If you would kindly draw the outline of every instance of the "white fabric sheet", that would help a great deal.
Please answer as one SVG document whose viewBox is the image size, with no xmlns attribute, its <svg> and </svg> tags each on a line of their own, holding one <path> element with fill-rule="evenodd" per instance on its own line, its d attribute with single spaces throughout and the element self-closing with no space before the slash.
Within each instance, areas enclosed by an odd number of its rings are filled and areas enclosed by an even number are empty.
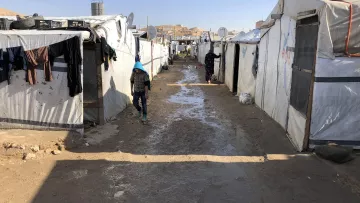
<svg viewBox="0 0 360 203">
<path fill-rule="evenodd" d="M 249 93 L 253 99 L 255 96 L 255 89 L 256 83 L 255 78 L 252 71 L 254 62 L 254 59 L 256 55 L 256 44 L 240 44 L 239 68 L 238 79 L 238 91 L 237 89 L 238 94 L 243 93 Z"/>
<path fill-rule="evenodd" d="M 360 127 L 359 123 L 360 119 L 360 82 L 354 82 L 322 83 L 316 81 L 314 89 L 311 130 L 310 139 L 315 140 L 323 140 L 360 141 Z M 316 77 L 360 77 L 360 59 L 343 57 L 344 58 L 336 58 L 335 60 L 327 59 L 318 59 L 316 69 Z"/>
<path fill-rule="evenodd" d="M 102 71 L 102 83 L 104 98 L 103 97 L 104 107 L 104 113 L 105 121 L 109 121 L 118 114 L 123 111 L 130 102 L 130 78 L 135 61 L 135 39 L 130 29 L 126 29 L 126 18 L 119 16 L 102 24 L 97 30 L 99 35 L 105 37 L 110 46 L 115 49 L 117 56 L 117 61 L 111 61 L 109 69 L 106 71 L 103 64 Z M 120 20 L 122 30 L 119 33 L 116 25 Z"/>
<path fill-rule="evenodd" d="M 235 52 L 235 48 L 236 44 L 232 43 L 228 43 L 227 45 L 226 52 L 226 56 L 225 62 L 226 60 L 225 69 L 225 84 L 227 85 L 231 92 L 233 92 L 234 68 Z"/>
<path fill-rule="evenodd" d="M 261 40 L 259 54 L 259 67 L 256 84 L 255 102 L 259 106 L 269 115 L 285 129 L 287 128 L 287 120 L 291 82 L 291 66 L 293 58 L 293 53 L 287 51 L 287 47 L 293 47 L 295 43 L 295 35 L 294 31 L 295 25 L 295 21 L 283 15 L 280 28 L 280 20 L 276 21 L 275 25 L 270 30 L 266 36 Z"/>
<path fill-rule="evenodd" d="M 0 84 L 0 97 L 2 101 L 0 105 L 0 115 L 2 122 L 0 124 L 1 128 L 39 129 L 45 130 L 50 129 L 67 129 L 83 131 L 83 95 L 82 93 L 74 97 L 69 97 L 69 90 L 67 84 L 67 79 L 66 64 L 62 63 L 55 63 L 54 67 L 66 69 L 63 72 L 53 71 L 53 81 L 49 82 L 44 82 L 44 74 L 42 70 L 36 70 L 39 83 L 35 85 L 29 85 L 25 80 L 25 71 L 16 71 L 12 78 L 12 82 L 9 86 L 6 81 Z M 84 38 L 84 32 L 52 31 L 38 31 L 31 30 L 27 31 L 0 31 L 0 48 L 4 49 L 10 47 L 23 46 L 26 50 L 30 50 L 60 42 L 75 36 L 80 37 L 81 44 L 80 46 L 82 51 L 82 41 Z"/>
</svg>

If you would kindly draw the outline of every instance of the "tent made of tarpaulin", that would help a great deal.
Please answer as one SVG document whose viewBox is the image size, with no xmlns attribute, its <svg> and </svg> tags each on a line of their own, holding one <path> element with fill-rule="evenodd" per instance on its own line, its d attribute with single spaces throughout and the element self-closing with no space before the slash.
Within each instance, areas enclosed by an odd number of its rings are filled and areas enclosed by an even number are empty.
<svg viewBox="0 0 360 203">
<path fill-rule="evenodd" d="M 14 71 L 10 85 L 5 81 L 0 84 L 0 97 L 2 101 L 0 105 L 0 128 L 37 129 L 45 130 L 52 129 L 62 129 L 83 131 L 83 94 L 81 93 L 73 97 L 69 97 L 69 91 L 67 73 L 67 65 L 60 56 L 55 62 L 52 68 L 53 80 L 49 82 L 44 80 L 44 70 L 36 70 L 37 78 L 40 83 L 33 85 L 29 85 L 25 80 L 25 70 Z M 82 41 L 89 37 L 89 33 L 76 31 L 47 31 L 25 30 L 20 30 L 16 31 L 0 31 L 0 49 L 22 46 L 25 51 L 47 46 L 75 37 L 79 37 L 81 50 L 82 50 Z"/>
<path fill-rule="evenodd" d="M 285 0 L 278 3 L 272 14 L 263 26 L 262 35 L 259 54 L 259 69 L 256 82 L 256 94 L 255 98 L 256 104 L 260 107 L 286 129 L 292 142 L 299 151 L 306 149 L 310 137 L 310 144 L 324 144 L 328 142 L 338 142 L 339 144 L 358 145 L 360 138 L 357 128 L 358 121 L 356 116 L 357 96 L 356 89 L 358 73 L 355 68 L 359 64 L 357 58 L 349 59 L 335 56 L 354 55 L 359 52 L 358 45 L 360 34 L 359 26 L 360 22 L 359 1 L 352 1 L 352 8 L 349 3 L 330 1 L 306 0 L 305 1 Z M 350 15 L 352 19 L 352 28 L 349 29 Z M 354 112 L 353 116 L 347 116 L 348 112 Z M 347 126 L 345 130 L 336 126 Z M 347 77 L 343 76 L 344 72 L 348 73 Z M 275 14 L 284 14 L 279 16 Z"/>
<path fill-rule="evenodd" d="M 220 82 L 224 82 L 225 78 L 225 71 L 222 66 L 223 66 L 222 62 L 223 64 L 222 58 L 224 57 L 219 57 L 221 58 L 215 58 L 214 63 L 214 76 L 216 79 L 216 80 Z M 224 53 L 222 53 L 224 44 L 220 42 L 215 42 L 214 45 L 214 52 L 216 55 L 220 55 Z"/>
<path fill-rule="evenodd" d="M 90 99 L 85 112 L 85 120 L 98 121 L 102 123 L 108 122 L 125 109 L 128 104 L 131 103 L 131 93 L 129 81 L 135 61 L 136 49 L 135 39 L 131 30 L 127 28 L 126 17 L 119 15 L 115 15 L 113 16 L 91 16 L 69 17 L 45 17 L 45 19 L 60 21 L 75 20 L 82 20 L 90 24 L 95 30 L 99 37 L 105 38 L 109 46 L 115 50 L 117 58 L 117 60 L 110 60 L 108 69 L 106 70 L 103 63 L 98 63 L 97 56 L 101 54 L 99 49 L 95 48 L 86 52 L 85 59 L 87 61 L 87 65 L 92 67 L 91 71 L 99 73 L 97 75 L 89 76 L 86 85 L 91 86 L 95 89 L 89 91 L 92 91 L 87 94 L 92 95 L 92 98 L 86 98 L 86 100 Z M 98 64 L 94 67 L 90 64 Z M 99 92 L 93 91 L 98 88 Z M 91 99 L 95 100 L 92 103 Z"/>
<path fill-rule="evenodd" d="M 344 56 L 346 52 L 353 54 L 359 52 L 360 46 L 360 1 L 358 0 L 337 1 L 323 0 L 279 0 L 272 12 L 262 26 L 262 36 L 267 33 L 269 28 L 273 26 L 277 16 L 281 15 L 288 16 L 294 19 L 305 18 L 314 15 L 319 16 L 320 22 L 319 28 L 318 51 L 318 57 L 323 58 L 335 58 L 335 56 Z M 347 42 L 346 37 L 348 36 L 349 26 L 351 26 L 348 41 L 348 46 L 346 46 Z M 352 15 L 350 19 L 350 11 Z"/>
<path fill-rule="evenodd" d="M 209 51 L 211 47 L 211 43 L 209 42 L 205 42 L 207 43 L 202 43 L 198 44 L 198 62 L 202 64 L 205 64 L 205 57 L 206 55 Z"/>
<path fill-rule="evenodd" d="M 225 58 L 226 63 L 225 66 L 225 83 L 232 93 L 233 91 L 234 93 L 234 73 L 236 53 L 236 44 L 234 43 L 229 43 L 229 41 L 226 45 Z"/>
<path fill-rule="evenodd" d="M 244 93 L 248 93 L 255 97 L 255 77 L 252 70 L 253 70 L 254 61 L 256 56 L 256 47 L 260 40 L 260 30 L 256 29 L 244 34 L 240 34 L 231 41 L 232 42 L 227 42 L 226 50 L 225 67 L 225 83 L 229 88 L 231 92 Z M 236 52 L 236 46 L 240 46 L 238 48 L 238 52 Z M 234 77 L 234 74 L 237 74 L 237 77 Z M 233 85 L 235 81 L 237 85 Z"/>
<path fill-rule="evenodd" d="M 254 73 L 253 68 L 255 61 L 257 44 L 247 44 L 241 43 L 240 45 L 239 64 L 238 77 L 238 81 L 237 90 L 238 94 L 243 93 L 249 93 L 254 99 L 255 95 L 256 83 L 256 78 Z"/>
</svg>

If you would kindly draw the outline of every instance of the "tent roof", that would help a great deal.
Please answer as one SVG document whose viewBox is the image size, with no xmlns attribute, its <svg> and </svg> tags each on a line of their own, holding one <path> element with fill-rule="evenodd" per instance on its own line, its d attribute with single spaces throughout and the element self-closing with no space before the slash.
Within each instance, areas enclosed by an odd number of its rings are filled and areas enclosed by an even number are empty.
<svg viewBox="0 0 360 203">
<path fill-rule="evenodd" d="M 261 31 L 259 29 L 255 29 L 249 32 L 244 34 L 242 33 L 240 33 L 232 39 L 229 41 L 238 42 L 259 42 L 260 40 L 261 35 Z"/>
</svg>

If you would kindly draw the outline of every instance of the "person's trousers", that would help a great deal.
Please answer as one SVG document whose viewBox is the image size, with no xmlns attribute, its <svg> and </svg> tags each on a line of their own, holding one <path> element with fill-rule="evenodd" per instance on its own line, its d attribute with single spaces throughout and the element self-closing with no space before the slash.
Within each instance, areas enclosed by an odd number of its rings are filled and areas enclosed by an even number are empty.
<svg viewBox="0 0 360 203">
<path fill-rule="evenodd" d="M 145 94 L 145 92 L 135 92 L 133 98 L 133 104 L 138 111 L 140 112 L 142 111 L 144 115 L 147 115 L 147 100 Z M 139 99 L 141 99 L 142 107 L 139 105 Z"/>
<path fill-rule="evenodd" d="M 210 81 L 212 76 L 214 73 L 215 72 L 211 69 L 208 69 L 207 67 L 206 72 L 205 79 L 206 81 Z"/>
</svg>

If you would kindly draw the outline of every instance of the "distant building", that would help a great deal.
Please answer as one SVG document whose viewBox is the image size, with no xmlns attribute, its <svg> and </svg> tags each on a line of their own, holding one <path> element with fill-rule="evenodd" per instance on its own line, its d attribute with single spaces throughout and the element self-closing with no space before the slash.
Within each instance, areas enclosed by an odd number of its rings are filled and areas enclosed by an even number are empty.
<svg viewBox="0 0 360 203">
<path fill-rule="evenodd" d="M 259 29 L 262 25 L 264 22 L 263 20 L 256 22 L 256 29 Z"/>
</svg>

